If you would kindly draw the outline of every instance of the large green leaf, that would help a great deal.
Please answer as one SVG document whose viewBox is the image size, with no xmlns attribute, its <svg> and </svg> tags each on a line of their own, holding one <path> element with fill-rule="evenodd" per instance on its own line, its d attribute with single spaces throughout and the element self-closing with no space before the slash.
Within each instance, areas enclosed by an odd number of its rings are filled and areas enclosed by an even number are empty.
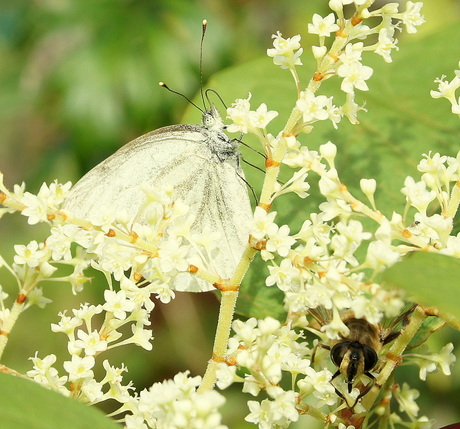
<svg viewBox="0 0 460 429">
<path fill-rule="evenodd" d="M 0 428 L 5 429 L 49 429 L 53 428 L 80 429 L 96 428 L 101 429 L 120 429 L 119 425 L 115 423 L 98 410 L 66 397 L 55 392 L 44 388 L 32 381 L 11 375 L 0 373 Z"/>
<path fill-rule="evenodd" d="M 407 175 L 419 176 L 416 167 L 423 154 L 432 151 L 455 156 L 459 148 L 460 120 L 450 113 L 450 106 L 446 100 L 435 100 L 430 97 L 430 90 L 437 88 L 434 79 L 444 74 L 452 78 L 458 65 L 458 57 L 452 54 L 452 46 L 460 46 L 460 26 L 456 25 L 431 36 L 411 42 L 409 36 L 401 46 L 401 50 L 394 53 L 394 62 L 389 65 L 376 55 L 367 55 L 364 62 L 372 66 L 375 72 L 369 82 L 370 91 L 357 95 L 357 103 L 366 102 L 367 112 L 360 112 L 360 125 L 351 125 L 345 118 L 336 131 L 329 122 L 319 123 L 311 134 L 298 136 L 301 141 L 313 149 L 330 140 L 338 146 L 336 163 L 341 179 L 358 198 L 364 198 L 359 189 L 360 178 L 376 178 L 378 185 L 376 198 L 379 209 L 388 216 L 394 211 L 402 212 L 406 200 L 400 192 Z M 215 75 L 208 86 L 214 89 L 227 101 L 246 97 L 252 92 L 251 104 L 255 109 L 262 102 L 280 113 L 270 126 L 269 131 L 276 134 L 281 130 L 296 100 L 296 91 L 289 72 L 276 67 L 269 58 L 262 58 L 232 68 Z M 237 309 L 242 314 L 263 317 L 269 315 L 282 316 L 282 297 L 264 286 L 265 270 L 262 263 L 255 260 L 245 280 Z M 303 201 L 292 195 L 284 196 L 275 201 L 273 209 L 278 212 L 277 223 L 287 223 L 295 232 L 311 212 L 319 211 L 318 206 L 323 200 L 316 187 L 317 178 L 311 175 L 311 196 Z M 339 88 L 339 81 L 333 78 L 326 81 L 320 89 L 319 94 L 334 95 L 337 105 L 344 101 L 344 95 Z M 261 187 L 263 176 L 258 170 L 244 166 L 246 177 L 257 192 Z M 304 68 L 298 68 L 302 79 L 312 75 L 315 68 L 306 48 L 303 56 Z M 243 157 L 263 168 L 263 160 L 256 154 L 242 147 Z M 185 122 L 200 122 L 200 113 L 191 107 L 184 118 Z M 259 150 L 258 143 L 249 136 L 246 141 Z M 266 305 L 265 300 L 272 301 L 272 305 Z"/>
<path fill-rule="evenodd" d="M 426 307 L 437 307 L 441 313 L 449 313 L 460 320 L 459 296 L 460 280 L 460 259 L 453 257 L 439 254 L 419 251 L 408 255 L 403 261 L 399 262 L 388 269 L 383 274 L 384 281 L 390 285 L 403 289 L 407 292 L 408 298 Z"/>
</svg>

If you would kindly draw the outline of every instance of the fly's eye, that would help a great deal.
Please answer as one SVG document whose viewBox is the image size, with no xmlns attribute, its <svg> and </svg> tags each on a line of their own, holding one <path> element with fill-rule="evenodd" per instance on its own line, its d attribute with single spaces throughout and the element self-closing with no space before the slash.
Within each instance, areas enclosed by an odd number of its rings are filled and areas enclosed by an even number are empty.
<svg viewBox="0 0 460 429">
<path fill-rule="evenodd" d="M 346 341 L 338 343 L 332 347 L 330 355 L 332 362 L 339 368 L 341 364 L 344 356 L 348 349 L 351 343 L 352 342 Z"/>
<path fill-rule="evenodd" d="M 374 349 L 370 347 L 364 345 L 363 347 L 364 365 L 365 366 L 364 371 L 368 371 L 372 370 L 377 363 L 378 359 L 378 356 Z"/>
</svg>

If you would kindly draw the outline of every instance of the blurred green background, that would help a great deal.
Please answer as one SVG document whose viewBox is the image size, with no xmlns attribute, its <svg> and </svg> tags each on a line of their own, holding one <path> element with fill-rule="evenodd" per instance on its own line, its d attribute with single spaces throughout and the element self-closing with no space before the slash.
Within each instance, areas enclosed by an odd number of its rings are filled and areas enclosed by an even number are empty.
<svg viewBox="0 0 460 429">
<path fill-rule="evenodd" d="M 0 2 L 0 169 L 4 174 L 7 187 L 25 181 L 29 190 L 36 192 L 43 181 L 76 181 L 81 175 L 131 139 L 158 127 L 181 122 L 188 105 L 186 101 L 160 88 L 157 83 L 163 80 L 172 88 L 192 98 L 199 91 L 199 47 L 202 20 L 206 18 L 209 24 L 204 46 L 204 81 L 218 71 L 264 56 L 267 48 L 271 46 L 271 35 L 279 29 L 285 37 L 301 33 L 306 57 L 309 53 L 308 45 L 317 41 L 306 33 L 307 25 L 313 13 L 328 14 L 327 1 L 227 0 L 218 1 L 156 0 L 17 0 Z M 130 368 L 127 376 L 139 389 L 189 368 L 194 375 L 203 373 L 210 354 L 218 307 L 214 293 L 201 294 L 178 294 L 177 300 L 166 306 L 158 305 L 153 314 L 154 351 L 148 352 L 134 348 L 119 349 L 110 359 L 114 364 L 123 362 Z M 74 297 L 64 284 L 48 284 L 44 293 L 54 301 L 45 311 L 33 308 L 25 313 L 12 334 L 2 363 L 22 372 L 31 368 L 28 358 L 40 349 L 40 356 L 65 350 L 65 337 L 49 333 L 49 324 L 58 321 L 57 312 L 75 307 L 82 299 L 95 303 L 102 295 L 100 284 L 97 277 L 81 296 Z M 459 371 L 453 370 L 455 376 L 429 375 L 427 385 L 419 381 L 414 368 L 401 368 L 399 381 L 407 380 L 422 392 L 420 412 L 438 420 L 437 427 L 460 420 Z M 9 216 L 0 223 L 0 253 L 10 261 L 13 245 L 46 238 L 47 228 L 40 225 L 29 228 L 20 216 Z M 424 12 L 427 22 L 413 38 L 422 38 L 437 31 L 449 22 L 458 22 L 460 14 L 458 0 L 426 1 Z M 238 393 L 229 391 L 224 423 L 233 429 L 254 427 L 242 421 L 247 412 Z M 446 329 L 430 339 L 436 351 L 447 341 L 459 343 L 457 333 Z M 11 277 L 1 277 L 0 282 L 14 297 L 16 292 Z M 303 420 L 294 427 L 315 427 L 314 423 Z M 452 46 L 460 58 L 458 46 Z"/>
</svg>

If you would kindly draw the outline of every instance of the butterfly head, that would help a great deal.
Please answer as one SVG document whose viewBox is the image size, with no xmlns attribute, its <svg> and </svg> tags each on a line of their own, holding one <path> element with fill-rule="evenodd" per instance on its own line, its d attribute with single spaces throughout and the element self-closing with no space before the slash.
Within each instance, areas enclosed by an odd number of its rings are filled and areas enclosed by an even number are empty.
<svg viewBox="0 0 460 429">
<path fill-rule="evenodd" d="M 214 105 L 211 105 L 210 109 L 205 112 L 204 113 L 202 117 L 202 122 L 204 127 L 211 131 L 220 131 L 224 129 L 224 124 L 222 119 L 218 111 Z"/>
</svg>

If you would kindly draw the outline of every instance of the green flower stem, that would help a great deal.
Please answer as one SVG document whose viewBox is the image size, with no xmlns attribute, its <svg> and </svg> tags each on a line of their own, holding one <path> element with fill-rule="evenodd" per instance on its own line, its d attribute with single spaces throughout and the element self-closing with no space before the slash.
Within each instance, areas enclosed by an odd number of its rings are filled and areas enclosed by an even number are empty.
<svg viewBox="0 0 460 429">
<path fill-rule="evenodd" d="M 238 295 L 238 290 L 244 276 L 256 252 L 248 243 L 248 245 L 233 276 L 229 281 L 222 285 L 222 292 L 218 320 L 212 354 L 212 358 L 209 362 L 201 384 L 198 391 L 203 392 L 207 390 L 212 389 L 216 381 L 216 373 L 218 364 L 225 361 L 225 356 L 236 304 Z M 224 290 L 228 284 L 230 290 Z"/>
<path fill-rule="evenodd" d="M 238 289 L 244 276 L 247 271 L 256 251 L 249 243 L 232 278 L 222 286 L 222 296 L 213 349 L 213 356 L 209 362 L 201 384 L 198 391 L 203 392 L 215 386 L 218 363 L 225 361 L 225 355 L 238 294 Z M 300 133 L 302 121 L 302 112 L 294 106 L 283 130 L 282 136 L 277 147 L 273 150 L 272 157 L 266 161 L 266 173 L 261 193 L 259 205 L 269 212 L 272 198 L 283 158 L 287 150 L 286 137 Z M 324 57 L 317 71 L 314 76 L 327 76 L 335 62 L 339 53 L 345 46 L 348 40 L 344 35 L 337 37 L 331 48 L 330 52 Z M 313 78 L 310 82 L 308 88 L 315 92 L 320 87 L 322 79 Z M 225 290 L 225 285 L 231 286 L 232 290 Z"/>
<path fill-rule="evenodd" d="M 238 294 L 238 290 L 234 291 L 222 291 L 220 308 L 218 321 L 214 343 L 213 350 L 213 354 L 212 358 L 209 362 L 201 384 L 198 390 L 199 392 L 203 392 L 213 388 L 216 380 L 216 373 L 219 363 L 224 362 L 227 345 L 230 334 L 231 324 L 233 320 L 233 316 Z"/>
<path fill-rule="evenodd" d="M 450 217 L 454 218 L 459 206 L 460 202 L 460 182 L 457 182 L 454 186 L 452 190 L 448 206 L 445 215 L 446 217 Z"/>
<path fill-rule="evenodd" d="M 9 317 L 5 320 L 1 327 L 0 332 L 0 360 L 2 356 L 5 348 L 8 341 L 9 335 L 15 324 L 19 316 L 23 311 L 26 300 L 26 296 L 21 293 L 18 296 L 11 309 Z"/>
</svg>

